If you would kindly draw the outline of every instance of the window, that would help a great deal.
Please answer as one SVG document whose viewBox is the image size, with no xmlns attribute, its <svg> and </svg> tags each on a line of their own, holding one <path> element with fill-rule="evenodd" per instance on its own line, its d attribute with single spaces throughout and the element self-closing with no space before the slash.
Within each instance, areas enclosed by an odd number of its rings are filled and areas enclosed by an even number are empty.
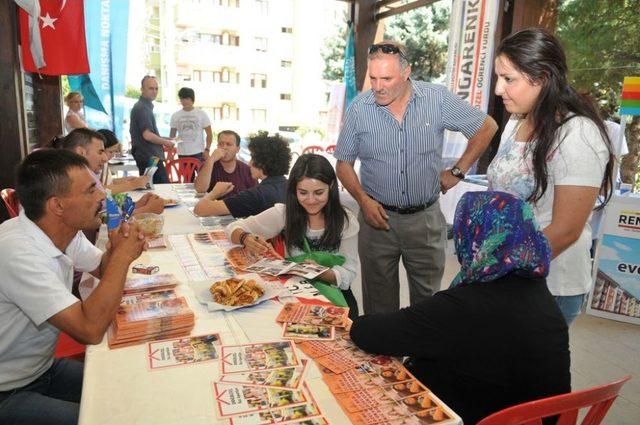
<svg viewBox="0 0 640 425">
<path fill-rule="evenodd" d="M 219 71 L 214 71 L 213 74 L 213 82 L 221 82 L 222 77 L 222 73 Z"/>
<path fill-rule="evenodd" d="M 214 36 L 213 34 L 205 33 L 199 33 L 198 36 L 198 38 L 201 43 L 208 44 L 214 44 Z"/>
<path fill-rule="evenodd" d="M 222 44 L 222 35 L 220 34 L 214 34 L 213 37 L 213 44 L 223 45 Z"/>
<path fill-rule="evenodd" d="M 268 0 L 255 0 L 255 5 L 256 9 L 260 15 L 267 15 L 268 13 Z"/>
<path fill-rule="evenodd" d="M 221 74 L 221 81 L 224 83 L 229 83 L 230 81 L 230 73 L 228 68 L 223 68 Z"/>
<path fill-rule="evenodd" d="M 281 67 L 286 68 L 290 68 L 292 66 L 292 62 L 288 60 L 281 60 Z"/>
<path fill-rule="evenodd" d="M 214 120 L 239 120 L 240 115 L 239 110 L 236 106 L 227 103 L 223 103 L 220 107 L 214 107 L 213 112 Z"/>
<path fill-rule="evenodd" d="M 194 70 L 193 73 L 193 80 L 196 81 L 201 81 L 201 71 L 198 70 Z"/>
<path fill-rule="evenodd" d="M 251 87 L 260 88 L 266 88 L 267 86 L 267 78 L 266 74 L 259 74 L 253 73 L 255 74 L 251 74 L 251 81 L 250 85 Z"/>
<path fill-rule="evenodd" d="M 201 81 L 206 82 L 212 82 L 214 81 L 213 76 L 213 71 L 201 71 Z"/>
<path fill-rule="evenodd" d="M 251 110 L 252 114 L 252 120 L 254 124 L 265 123 L 266 121 L 266 116 L 267 112 L 266 109 L 253 109 Z"/>
<path fill-rule="evenodd" d="M 268 43 L 268 39 L 265 37 L 255 37 L 254 39 L 255 47 L 256 51 L 262 52 L 266 52 L 267 51 Z"/>
<path fill-rule="evenodd" d="M 281 93 L 280 95 L 280 99 L 283 100 L 291 100 L 291 94 L 289 93 Z"/>
<path fill-rule="evenodd" d="M 238 8 L 240 5 L 240 0 L 215 0 L 215 1 L 219 6 L 234 7 Z"/>
<path fill-rule="evenodd" d="M 290 27 L 281 27 L 281 31 L 282 33 L 286 33 L 291 34 L 293 31 L 294 30 Z"/>
</svg>

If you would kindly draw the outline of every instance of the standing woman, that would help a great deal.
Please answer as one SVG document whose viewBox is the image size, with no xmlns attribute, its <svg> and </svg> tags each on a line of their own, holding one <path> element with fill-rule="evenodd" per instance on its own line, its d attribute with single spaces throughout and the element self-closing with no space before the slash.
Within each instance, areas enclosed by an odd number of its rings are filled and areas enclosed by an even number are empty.
<svg viewBox="0 0 640 425">
<path fill-rule="evenodd" d="M 285 256 L 296 257 L 304 255 L 322 265 L 331 268 L 316 278 L 340 289 L 350 310 L 349 317 L 358 317 L 357 303 L 350 287 L 356 276 L 359 269 L 359 261 L 357 247 L 358 221 L 352 213 L 341 205 L 336 176 L 332 166 L 326 158 L 313 154 L 306 154 L 299 157 L 290 172 L 285 198 L 285 204 L 279 203 L 261 213 L 230 224 L 225 231 L 233 243 L 244 245 L 251 253 L 260 254 L 272 248 L 266 240 L 282 234 L 285 247 Z"/>
<path fill-rule="evenodd" d="M 85 120 L 83 109 L 83 97 L 81 93 L 77 92 L 70 92 L 65 96 L 64 100 L 69 109 L 64 119 L 65 129 L 67 134 L 78 128 L 87 128 L 88 126 Z"/>
<path fill-rule="evenodd" d="M 502 98 L 506 110 L 512 114 L 503 132 L 500 147 L 487 172 L 489 189 L 509 192 L 531 203 L 536 218 L 551 246 L 553 259 L 547 283 L 569 325 L 579 315 L 584 298 L 591 286 L 591 266 L 589 250 L 591 242 L 591 230 L 588 221 L 598 195 L 603 194 L 606 202 L 611 197 L 613 158 L 611 144 L 603 123 L 593 105 L 577 93 L 568 83 L 566 57 L 558 39 L 541 28 L 529 28 L 510 35 L 499 46 L 495 63 L 496 82 L 495 93 Z"/>
</svg>

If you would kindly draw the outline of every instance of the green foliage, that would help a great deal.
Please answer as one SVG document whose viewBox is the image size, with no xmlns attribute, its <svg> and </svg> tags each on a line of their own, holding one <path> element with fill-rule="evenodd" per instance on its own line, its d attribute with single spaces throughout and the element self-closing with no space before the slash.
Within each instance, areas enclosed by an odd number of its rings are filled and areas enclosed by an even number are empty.
<svg viewBox="0 0 640 425">
<path fill-rule="evenodd" d="M 344 76 L 344 55 L 346 46 L 346 42 L 348 34 L 348 19 L 347 12 L 345 12 L 343 21 L 337 23 L 335 29 L 336 33 L 334 36 L 326 38 L 321 52 L 325 65 L 322 75 L 324 79 L 332 81 L 342 81 Z"/>
<path fill-rule="evenodd" d="M 71 92 L 69 81 L 67 76 L 65 75 L 61 77 L 61 81 L 62 97 L 64 98 L 67 94 Z"/>
<path fill-rule="evenodd" d="M 612 0 L 608 1 L 594 0 L 581 0 L 579 1 L 567 1 L 562 4 L 558 16 L 558 34 L 564 45 L 569 64 L 571 82 L 577 90 L 590 93 L 598 102 L 605 118 L 616 116 L 619 108 L 619 97 L 624 76 L 639 75 L 640 71 L 640 15 L 637 1 Z"/>
<path fill-rule="evenodd" d="M 640 75 L 640 14 L 638 10 L 638 2 L 633 0 L 571 0 L 563 2 L 559 10 L 557 33 L 564 45 L 569 64 L 571 83 L 578 91 L 588 93 L 598 102 L 603 118 L 617 117 L 619 109 L 619 98 L 624 77 Z M 638 181 L 637 176 L 640 157 L 640 117 L 635 117 L 627 127 L 627 141 L 630 153 L 624 157 L 621 167 L 622 181 L 629 182 Z"/>
<path fill-rule="evenodd" d="M 392 17 L 385 20 L 385 38 L 405 44 L 407 56 L 412 67 L 412 77 L 419 80 L 430 81 L 442 78 L 446 69 L 447 57 L 447 41 L 450 11 L 448 7 L 431 5 L 419 8 Z M 326 39 L 322 54 L 325 64 L 323 72 L 323 78 L 334 81 L 343 81 L 343 68 L 348 26 L 346 14 L 344 22 L 338 23 L 337 32 L 335 36 Z M 361 54 L 367 52 L 358 52 L 355 54 Z"/>
<path fill-rule="evenodd" d="M 450 12 L 448 8 L 439 7 L 433 6 L 419 8 L 389 18 L 385 23 L 385 38 L 399 42 L 405 45 L 407 56 L 412 67 L 412 78 L 424 81 L 431 81 L 441 79 L 445 73 L 447 60 L 447 41 Z"/>
<path fill-rule="evenodd" d="M 129 85 L 127 85 L 126 88 L 125 93 L 125 97 L 131 98 L 133 99 L 137 99 L 141 96 L 141 92 L 140 89 Z"/>
<path fill-rule="evenodd" d="M 300 137 L 304 139 L 308 135 L 315 133 L 316 133 L 319 139 L 322 140 L 325 138 L 325 130 L 319 127 L 301 126 L 297 128 L 295 132 L 300 135 Z"/>
</svg>

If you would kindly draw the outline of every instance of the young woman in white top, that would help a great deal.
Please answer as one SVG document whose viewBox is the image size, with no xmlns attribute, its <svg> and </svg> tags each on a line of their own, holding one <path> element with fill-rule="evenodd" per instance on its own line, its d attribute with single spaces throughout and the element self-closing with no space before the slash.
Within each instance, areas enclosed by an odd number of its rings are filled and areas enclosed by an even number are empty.
<svg viewBox="0 0 640 425">
<path fill-rule="evenodd" d="M 70 92 L 65 96 L 64 100 L 69 109 L 64 119 L 65 129 L 67 134 L 77 128 L 87 128 L 88 126 L 85 120 L 83 112 L 83 97 L 81 93 L 77 92 Z"/>
<path fill-rule="evenodd" d="M 359 271 L 359 262 L 357 246 L 358 222 L 355 216 L 341 205 L 336 176 L 333 168 L 327 159 L 319 155 L 306 154 L 300 156 L 290 171 L 284 204 L 279 203 L 259 214 L 234 222 L 227 227 L 226 232 L 231 241 L 237 244 L 242 244 L 251 252 L 259 254 L 271 248 L 267 240 L 282 234 L 285 247 L 285 257 L 296 256 L 305 253 L 305 238 L 311 251 L 320 251 L 336 254 L 344 257 L 344 264 L 335 265 L 318 277 L 322 281 L 336 286 L 341 290 L 350 309 L 350 317 L 357 317 L 358 313 L 357 305 L 350 286 Z"/>
<path fill-rule="evenodd" d="M 534 208 L 534 214 L 550 243 L 553 257 L 547 283 L 569 325 L 579 315 L 584 298 L 591 286 L 591 266 L 589 250 L 591 243 L 591 231 L 588 221 L 599 193 L 607 200 L 611 197 L 613 158 L 611 144 L 603 123 L 593 105 L 577 93 L 568 83 L 566 58 L 558 39 L 541 28 L 529 28 L 511 35 L 500 43 L 495 61 L 496 84 L 495 93 L 502 98 L 506 110 L 512 114 L 503 132 L 500 147 L 487 172 L 490 190 L 507 191 L 530 202 Z"/>
</svg>

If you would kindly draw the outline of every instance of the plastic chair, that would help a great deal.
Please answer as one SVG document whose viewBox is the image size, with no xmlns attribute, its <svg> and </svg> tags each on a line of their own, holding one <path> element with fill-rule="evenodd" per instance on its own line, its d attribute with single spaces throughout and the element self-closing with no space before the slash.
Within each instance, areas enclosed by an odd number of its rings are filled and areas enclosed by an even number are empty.
<svg viewBox="0 0 640 425">
<path fill-rule="evenodd" d="M 312 145 L 303 149 L 302 154 L 306 154 L 311 153 L 316 154 L 320 154 L 324 153 L 324 148 L 321 146 L 316 145 Z"/>
<path fill-rule="evenodd" d="M 4 202 L 7 212 L 10 218 L 17 217 L 19 214 L 20 204 L 15 194 L 15 190 L 11 188 L 4 188 L 0 193 L 1 198 Z"/>
<path fill-rule="evenodd" d="M 65 333 L 61 332 L 59 338 L 54 355 L 55 358 L 69 358 L 82 359 L 86 350 L 86 346 L 77 342 L 71 337 Z"/>
<path fill-rule="evenodd" d="M 335 152 L 336 146 L 337 145 L 333 144 L 328 146 L 327 147 L 325 150 L 326 153 L 329 154 L 333 154 Z"/>
<path fill-rule="evenodd" d="M 200 167 L 200 161 L 195 158 L 179 158 L 167 162 L 166 168 L 170 183 L 189 183 L 193 181 L 194 174 Z"/>
<path fill-rule="evenodd" d="M 557 425 L 576 425 L 580 408 L 590 408 L 581 424 L 586 425 L 596 425 L 600 424 L 618 395 L 624 383 L 632 377 L 627 376 L 619 380 L 600 386 L 580 391 L 564 394 L 524 403 L 519 405 L 504 409 L 487 417 L 479 422 L 478 425 L 542 425 L 542 419 L 558 415 Z"/>
<path fill-rule="evenodd" d="M 177 159 L 177 149 L 175 146 L 170 148 L 163 145 L 163 149 L 165 158 L 165 163 L 173 160 Z"/>
</svg>

